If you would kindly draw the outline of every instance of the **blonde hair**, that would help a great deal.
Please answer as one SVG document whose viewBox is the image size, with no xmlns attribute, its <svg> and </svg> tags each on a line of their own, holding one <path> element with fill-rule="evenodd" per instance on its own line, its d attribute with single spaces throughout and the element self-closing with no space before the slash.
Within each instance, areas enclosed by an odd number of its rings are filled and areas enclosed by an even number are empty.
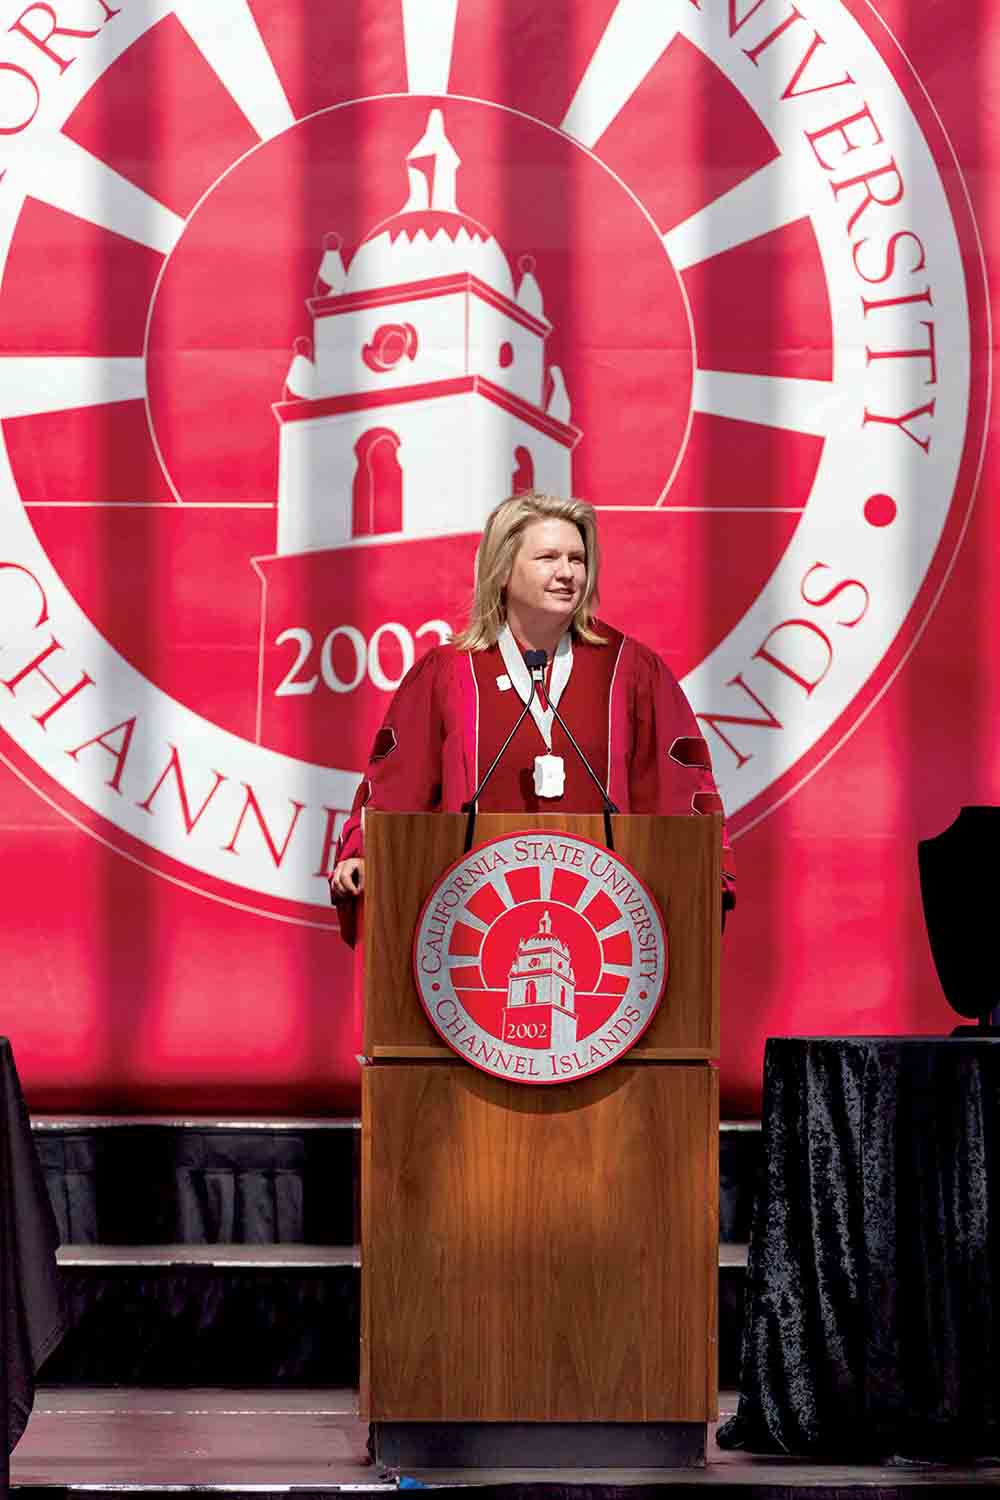
<svg viewBox="0 0 1000 1500">
<path fill-rule="evenodd" d="M 593 629 L 594 609 L 597 603 L 600 560 L 595 514 L 591 505 L 578 500 L 560 498 L 531 490 L 509 497 L 496 506 L 487 519 L 477 552 L 475 572 L 475 588 L 467 625 L 452 641 L 460 650 L 481 651 L 494 645 L 506 621 L 505 588 L 525 530 L 534 521 L 550 519 L 567 521 L 578 529 L 583 539 L 586 559 L 586 574 L 583 593 L 570 627 L 578 638 L 591 644 L 605 644 L 604 639 Z"/>
</svg>

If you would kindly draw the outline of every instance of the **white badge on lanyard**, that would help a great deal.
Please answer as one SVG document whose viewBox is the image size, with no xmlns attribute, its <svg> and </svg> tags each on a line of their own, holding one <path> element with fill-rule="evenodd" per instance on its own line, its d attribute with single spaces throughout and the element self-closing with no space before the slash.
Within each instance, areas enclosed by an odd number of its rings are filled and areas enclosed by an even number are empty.
<svg viewBox="0 0 1000 1500">
<path fill-rule="evenodd" d="M 548 753 L 534 757 L 533 777 L 535 795 L 541 798 L 554 799 L 563 795 L 565 788 L 565 767 L 563 757 L 551 754 L 553 713 L 551 706 L 542 709 L 537 696 L 532 698 L 530 712 Z M 498 639 L 501 655 L 511 683 L 524 703 L 528 703 L 531 692 L 531 677 L 527 666 L 509 627 L 505 624 Z M 568 630 L 561 639 L 553 656 L 549 684 L 546 695 L 548 705 L 557 707 L 573 668 L 572 635 Z"/>
<path fill-rule="evenodd" d="M 556 798 L 562 796 L 565 788 L 565 769 L 563 757 L 546 753 L 535 757 L 534 764 L 534 790 L 537 797 L 544 798 Z"/>
</svg>

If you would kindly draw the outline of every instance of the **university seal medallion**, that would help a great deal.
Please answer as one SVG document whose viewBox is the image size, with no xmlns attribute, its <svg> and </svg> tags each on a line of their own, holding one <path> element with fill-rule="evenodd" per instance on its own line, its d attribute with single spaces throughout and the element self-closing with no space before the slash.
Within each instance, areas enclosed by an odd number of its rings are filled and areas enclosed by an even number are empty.
<svg viewBox="0 0 1000 1500">
<path fill-rule="evenodd" d="M 442 875 L 425 901 L 414 936 L 413 967 L 419 998 L 433 1027 L 453 1050 L 484 1072 L 527 1084 L 551 1084 L 588 1076 L 622 1057 L 646 1030 L 664 994 L 668 965 L 667 932 L 655 899 L 638 875 L 612 851 L 578 836 L 527 832 L 508 834 L 475 848 Z"/>
</svg>

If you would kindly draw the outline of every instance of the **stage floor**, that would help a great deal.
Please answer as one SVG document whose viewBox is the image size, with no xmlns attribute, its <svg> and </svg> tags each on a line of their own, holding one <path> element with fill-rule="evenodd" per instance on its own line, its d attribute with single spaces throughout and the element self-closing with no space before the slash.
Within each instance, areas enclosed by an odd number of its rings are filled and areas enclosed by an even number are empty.
<svg viewBox="0 0 1000 1500">
<path fill-rule="evenodd" d="M 380 1476 L 365 1459 L 366 1426 L 357 1418 L 355 1390 L 262 1391 L 205 1389 L 110 1389 L 39 1389 L 31 1422 L 11 1460 L 12 1486 L 151 1490 L 213 1487 L 231 1491 L 279 1489 L 381 1491 L 397 1488 L 396 1476 Z M 999 1484 L 1000 1463 L 961 1468 L 926 1466 L 857 1466 L 805 1463 L 797 1459 L 758 1458 L 720 1451 L 712 1441 L 705 1470 L 623 1470 L 441 1471 L 412 1475 L 430 1484 L 592 1486 L 604 1493 L 624 1485 L 660 1489 L 676 1486 L 748 1486 L 775 1493 L 801 1487 L 816 1492 L 878 1488 L 881 1493 L 931 1484 L 961 1489 Z M 736 1409 L 736 1392 L 725 1392 L 720 1403 L 724 1419 Z"/>
</svg>

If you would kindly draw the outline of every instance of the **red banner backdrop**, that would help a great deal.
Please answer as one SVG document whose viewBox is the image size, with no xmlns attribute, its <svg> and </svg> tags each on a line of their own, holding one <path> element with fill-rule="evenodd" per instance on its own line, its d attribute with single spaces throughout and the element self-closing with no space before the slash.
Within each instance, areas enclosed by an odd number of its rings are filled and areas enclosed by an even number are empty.
<svg viewBox="0 0 1000 1500">
<path fill-rule="evenodd" d="M 352 1110 L 358 1099 L 350 967 L 325 896 L 333 841 L 389 696 L 408 666 L 463 618 L 477 530 L 494 501 L 523 483 L 581 495 L 598 506 L 606 555 L 602 613 L 658 650 L 681 678 L 710 744 L 736 843 L 741 896 L 725 939 L 723 1091 L 730 1114 L 755 1110 L 763 1039 L 769 1032 L 930 1032 L 950 1025 L 922 927 L 915 843 L 950 824 L 962 804 L 997 801 L 996 521 L 987 442 L 992 347 L 987 281 L 1000 240 L 994 197 L 1000 27 L 981 0 L 494 0 L 177 0 L 0 0 L 0 817 L 4 828 L 6 1029 L 35 1108 Z"/>
</svg>

